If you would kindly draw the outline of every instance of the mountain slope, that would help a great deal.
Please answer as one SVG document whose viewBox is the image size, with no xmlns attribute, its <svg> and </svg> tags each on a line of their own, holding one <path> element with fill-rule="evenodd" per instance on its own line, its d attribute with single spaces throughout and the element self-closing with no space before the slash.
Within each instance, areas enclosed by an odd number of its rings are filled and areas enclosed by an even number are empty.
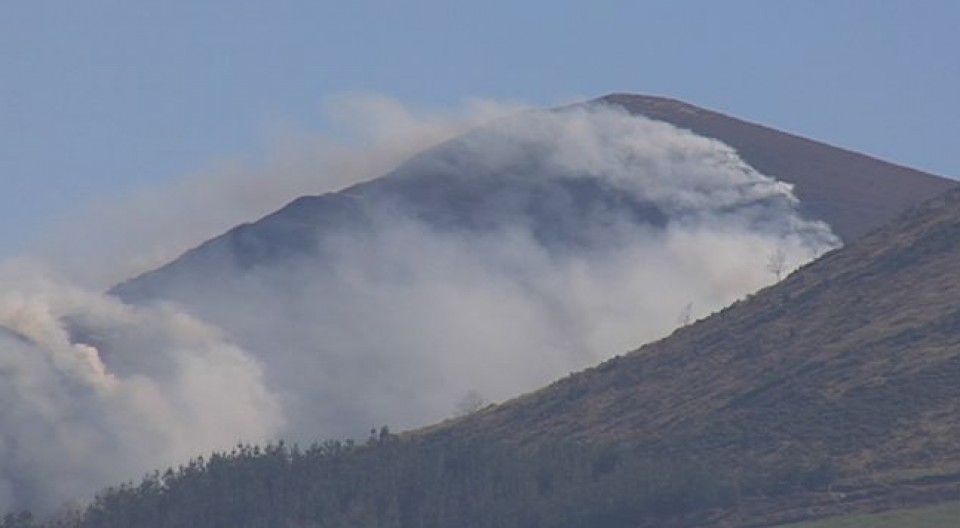
<svg viewBox="0 0 960 528">
<path fill-rule="evenodd" d="M 885 227 L 802 268 L 782 282 L 666 338 L 504 404 L 398 437 L 384 429 L 363 447 L 328 442 L 303 452 L 275 446 L 263 450 L 247 448 L 194 461 L 175 472 L 147 477 L 142 484 L 108 491 L 72 526 L 192 526 L 201 518 L 211 526 L 459 526 L 761 527 L 816 518 L 954 500 L 960 497 L 960 388 L 960 272 L 955 265 L 960 255 L 960 189 L 914 208 Z"/>
<path fill-rule="evenodd" d="M 803 212 L 809 217 L 825 220 L 844 241 L 852 241 L 895 217 L 906 208 L 945 191 L 957 183 L 924 172 L 885 162 L 860 154 L 741 120 L 669 98 L 629 94 L 611 94 L 598 100 L 622 106 L 631 112 L 664 121 L 704 136 L 718 139 L 731 146 L 751 165 L 763 173 L 793 184 Z"/>
<path fill-rule="evenodd" d="M 734 467 L 760 466 L 769 472 L 798 460 L 829 464 L 850 496 L 810 498 L 826 511 L 879 507 L 901 488 L 921 489 L 926 482 L 941 500 L 960 493 L 960 344 L 960 192 L 953 191 L 912 210 L 890 225 L 801 269 L 781 283 L 700 322 L 681 329 L 669 337 L 509 403 L 424 432 L 432 440 L 486 435 L 522 444 L 535 444 L 546 439 L 567 438 L 593 443 L 625 442 L 637 445 L 652 457 L 693 457 L 706 463 Z M 873 495 L 865 499 L 856 492 L 868 488 Z"/>
</svg>

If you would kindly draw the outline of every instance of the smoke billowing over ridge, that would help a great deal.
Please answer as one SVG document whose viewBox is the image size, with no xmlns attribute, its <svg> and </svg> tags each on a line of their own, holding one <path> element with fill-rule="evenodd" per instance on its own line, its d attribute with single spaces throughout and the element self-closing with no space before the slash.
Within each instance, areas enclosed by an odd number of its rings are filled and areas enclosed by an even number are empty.
<svg viewBox="0 0 960 528">
<path fill-rule="evenodd" d="M 553 112 L 527 111 L 474 131 L 412 158 L 383 179 L 351 188 L 336 199 L 349 204 L 337 221 L 298 230 L 304 250 L 234 267 L 236 254 L 214 255 L 159 281 L 160 289 L 124 295 L 135 306 L 8 264 L 0 285 L 0 371 L 0 397 L 14 411 L 0 416 L 0 507 L 55 506 L 57 501 L 88 495 L 96 487 L 213 449 L 281 436 L 299 441 L 365 433 L 371 426 L 412 427 L 453 415 L 464 397 L 500 401 L 658 337 L 690 318 L 705 315 L 774 280 L 770 256 L 782 256 L 784 272 L 839 244 L 826 225 L 800 218 L 789 186 L 754 171 L 726 145 L 607 107 L 577 107 Z M 323 158 L 299 153 L 244 174 L 241 184 L 289 189 L 291 196 L 373 178 L 371 167 L 389 170 L 416 144 L 431 146 L 500 111 L 472 112 L 467 120 L 418 119 L 398 106 L 375 99 L 361 108 L 368 139 L 347 148 L 324 138 Z M 167 201 L 204 187 L 211 196 L 239 185 L 219 172 L 196 183 L 182 182 L 159 194 Z M 186 226 L 194 216 L 231 217 L 203 207 L 233 207 L 215 198 L 175 212 Z M 126 271 L 138 255 L 119 247 L 118 269 Z M 110 262 L 112 243 L 103 243 L 99 262 Z M 218 244 L 207 251 L 229 254 L 230 244 Z M 268 168 L 296 167 L 267 174 Z"/>
<path fill-rule="evenodd" d="M 407 428 L 443 418 L 469 393 L 497 402 L 668 333 L 682 317 L 706 314 L 775 279 L 768 267 L 771 256 L 781 255 L 785 271 L 838 244 L 827 225 L 799 218 L 790 186 L 756 172 L 724 144 L 604 106 L 525 112 L 476 130 L 416 156 L 380 180 L 352 187 L 336 195 L 300 201 L 260 223 L 229 234 L 189 255 L 174 268 L 122 285 L 116 292 L 130 300 L 170 299 L 225 330 L 264 362 L 268 384 L 275 388 L 291 418 L 287 433 L 296 439 L 357 434 L 381 424 Z"/>
<path fill-rule="evenodd" d="M 52 231 L 41 238 L 36 251 L 71 280 L 95 288 L 107 288 L 120 281 L 166 263 L 188 249 L 235 226 L 272 212 L 298 196 L 329 192 L 385 174 L 412 155 L 480 125 L 523 109 L 519 103 L 498 103 L 479 99 L 469 100 L 451 111 L 415 110 L 389 98 L 373 94 L 333 96 L 323 101 L 319 122 L 328 132 L 316 132 L 291 123 L 271 128 L 261 152 L 218 158 L 205 167 L 169 182 L 142 187 L 126 195 L 79 207 Z M 67 260 L 69 265 L 56 265 Z"/>
</svg>

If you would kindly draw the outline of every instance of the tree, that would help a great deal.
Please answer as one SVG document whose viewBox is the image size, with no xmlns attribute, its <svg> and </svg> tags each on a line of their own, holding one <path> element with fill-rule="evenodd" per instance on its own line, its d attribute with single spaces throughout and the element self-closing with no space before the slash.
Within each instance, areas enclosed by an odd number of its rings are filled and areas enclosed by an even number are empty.
<svg viewBox="0 0 960 528">
<path fill-rule="evenodd" d="M 487 405 L 487 402 L 478 392 L 471 390 L 458 402 L 456 410 L 457 412 L 457 416 L 464 416 L 475 413 L 483 408 Z"/>
<path fill-rule="evenodd" d="M 693 303 L 689 301 L 683 308 L 680 313 L 678 317 L 678 322 L 681 327 L 688 325 L 692 322 L 692 315 Z"/>
<path fill-rule="evenodd" d="M 766 266 L 767 270 L 774 274 L 777 280 L 779 282 L 782 278 L 786 268 L 786 260 L 787 256 L 785 251 L 782 247 L 778 247 L 775 252 L 770 255 Z"/>
</svg>

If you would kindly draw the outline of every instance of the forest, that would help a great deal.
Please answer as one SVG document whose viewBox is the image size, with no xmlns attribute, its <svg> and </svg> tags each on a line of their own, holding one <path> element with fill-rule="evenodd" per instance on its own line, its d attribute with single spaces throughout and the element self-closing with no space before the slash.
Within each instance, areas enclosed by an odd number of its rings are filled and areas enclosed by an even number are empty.
<svg viewBox="0 0 960 528">
<path fill-rule="evenodd" d="M 196 458 L 184 465 L 148 474 L 141 480 L 103 490 L 88 506 L 41 519 L 26 512 L 7 514 L 0 523 L 0 528 L 178 528 L 182 527 L 237 528 L 379 527 L 395 528 L 461 527 L 466 528 L 557 528 L 595 526 L 610 528 L 662 525 L 665 520 L 705 518 L 732 507 L 745 497 L 823 488 L 836 476 L 829 467 L 801 463 L 778 472 L 750 472 L 689 461 L 652 458 L 626 445 L 599 446 L 557 441 L 527 448 L 479 438 L 431 440 L 401 438 L 384 428 L 372 431 L 368 441 L 327 441 L 304 448 L 281 443 L 264 446 L 237 445 L 233 450 Z"/>
</svg>

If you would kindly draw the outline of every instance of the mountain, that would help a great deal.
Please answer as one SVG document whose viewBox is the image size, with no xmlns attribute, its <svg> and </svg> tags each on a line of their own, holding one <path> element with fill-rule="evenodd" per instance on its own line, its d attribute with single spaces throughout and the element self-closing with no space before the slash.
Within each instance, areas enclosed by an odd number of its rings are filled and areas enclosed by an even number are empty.
<svg viewBox="0 0 960 528">
<path fill-rule="evenodd" d="M 784 280 L 667 337 L 504 404 L 482 408 L 460 418 L 396 437 L 384 428 L 363 446 L 329 441 L 304 451 L 277 446 L 236 450 L 195 461 L 165 475 L 148 476 L 142 484 L 105 492 L 73 526 L 188 526 L 202 518 L 208 526 L 449 526 L 760 527 L 835 515 L 933 503 L 960 498 L 960 384 L 960 270 L 960 190 L 954 190 L 907 211 L 894 222 L 799 269 Z"/>
<path fill-rule="evenodd" d="M 612 98 L 548 111 L 528 111 L 481 127 L 417 155 L 384 176 L 333 193 L 298 198 L 279 211 L 206 242 L 167 265 L 114 287 L 111 293 L 132 304 L 172 301 L 191 315 L 215 326 L 264 367 L 266 386 L 283 401 L 287 437 L 352 436 L 383 422 L 405 429 L 441 420 L 471 399 L 501 402 L 672 331 L 680 322 L 714 312 L 840 243 L 837 233 L 859 233 L 875 226 L 894 210 L 954 183 L 710 113 L 734 141 L 746 136 L 745 154 L 718 140 L 669 123 L 636 115 L 638 100 Z M 123 348 L 73 325 L 73 340 L 96 347 L 109 369 L 122 363 Z M 654 107 L 686 117 L 692 107 L 672 105 Z M 857 210 L 849 218 L 830 211 Z M 766 163 L 767 175 L 754 165 Z"/>
<path fill-rule="evenodd" d="M 763 126 L 751 123 L 669 98 L 628 94 L 611 94 L 598 100 L 624 107 L 630 112 L 666 122 L 704 136 L 717 139 L 733 147 L 745 161 L 763 173 L 793 184 L 804 215 L 827 222 L 844 241 L 851 241 L 894 218 L 908 207 L 940 194 L 955 185 L 953 181 Z"/>
<path fill-rule="evenodd" d="M 575 219 L 615 207 L 640 220 L 660 226 L 666 222 L 664 213 L 649 203 L 640 203 L 588 179 L 563 182 L 558 186 L 500 178 L 451 178 L 447 171 L 433 167 L 422 173 L 400 178 L 392 174 L 330 194 L 300 197 L 281 209 L 255 222 L 239 226 L 195 248 L 169 264 L 116 286 L 112 292 L 128 300 L 162 297 L 179 283 L 204 283 L 217 280 L 215 269 L 237 264 L 244 269 L 316 250 L 316 230 L 362 229 L 370 223 L 367 204 L 386 198 L 400 202 L 419 216 L 439 225 L 478 225 L 505 221 L 505 211 L 500 208 L 503 197 L 520 193 L 527 197 L 525 206 L 556 203 L 549 197 L 560 195 L 575 208 L 534 211 L 535 228 L 553 238 L 570 237 L 582 240 L 584 233 L 569 230 Z M 730 145 L 747 164 L 768 175 L 793 185 L 804 217 L 825 222 L 844 241 L 854 240 L 892 218 L 909 207 L 955 186 L 953 181 L 737 119 L 671 99 L 640 95 L 612 94 L 591 103 L 619 106 L 634 114 L 669 123 Z M 419 169 L 418 162 L 431 157 L 454 156 L 456 140 L 417 157 L 394 173 L 408 174 Z"/>
</svg>

